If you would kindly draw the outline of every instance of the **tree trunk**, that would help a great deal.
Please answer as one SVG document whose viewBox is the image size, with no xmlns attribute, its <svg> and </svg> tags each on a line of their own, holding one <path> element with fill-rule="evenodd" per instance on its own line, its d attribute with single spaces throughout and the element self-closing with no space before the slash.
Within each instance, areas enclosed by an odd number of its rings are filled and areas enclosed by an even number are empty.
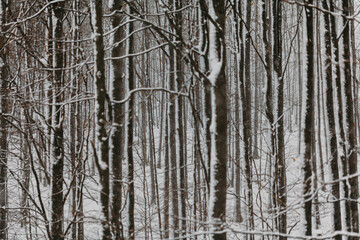
<svg viewBox="0 0 360 240">
<path fill-rule="evenodd" d="M 128 220 L 128 232 L 129 240 L 135 240 L 135 199 L 134 176 L 134 170 L 133 147 L 133 134 L 134 102 L 135 102 L 133 97 L 130 97 L 128 104 L 128 109 L 127 132 L 127 145 L 128 175 L 129 191 Z M 134 89 L 135 76 L 134 73 L 135 66 L 134 65 L 134 60 L 131 56 L 128 59 L 127 71 L 128 77 L 128 92 Z M 131 35 L 128 40 L 128 54 L 130 55 L 134 53 L 134 39 Z M 134 30 L 134 24 L 131 22 L 129 22 L 128 27 L 128 33 L 131 34 Z M 130 7 L 130 14 L 134 13 L 133 12 L 132 7 Z M 132 21 L 132 18 L 128 19 Z"/>
<path fill-rule="evenodd" d="M 179 211 L 178 202 L 179 204 L 178 195 L 178 173 L 177 158 L 178 160 L 176 149 L 177 145 L 176 140 L 176 115 L 175 111 L 176 101 L 176 96 L 173 94 L 171 94 L 170 97 L 168 116 L 169 124 L 169 133 L 170 155 L 171 189 L 172 213 L 172 227 L 173 233 L 175 238 L 179 236 Z M 175 72 L 176 68 L 175 63 L 175 50 L 171 45 L 169 51 L 170 52 L 169 61 L 170 72 L 169 77 L 169 90 L 176 91 L 175 84 Z M 169 6 L 173 6 L 174 4 L 173 0 L 169 0 Z"/>
<path fill-rule="evenodd" d="M 304 196 L 305 222 L 305 236 L 311 236 L 312 234 L 312 170 L 313 151 L 312 147 L 314 124 L 314 44 L 313 21 L 313 10 L 311 6 L 308 6 L 313 4 L 313 0 L 307 0 L 305 8 L 306 16 L 307 43 L 306 47 L 307 63 L 307 87 L 306 110 L 305 119 L 304 140 L 305 144 L 304 163 L 303 169 L 304 173 L 304 188 L 303 192 Z"/>
<path fill-rule="evenodd" d="M 287 216 L 286 212 L 287 204 L 286 179 L 285 151 L 285 143 L 284 139 L 285 135 L 284 128 L 284 81 L 282 65 L 282 1 L 278 0 L 273 0 L 273 12 L 274 22 L 273 26 L 274 38 L 274 56 L 273 58 L 275 75 L 278 81 L 278 101 L 277 117 L 278 115 L 277 124 L 277 147 L 276 162 L 277 168 L 275 168 L 276 174 L 275 180 L 277 192 L 277 198 L 276 200 L 279 206 L 278 208 L 278 228 L 280 233 L 287 234 Z M 288 239 L 285 237 L 281 237 L 278 239 L 283 240 Z"/>
<path fill-rule="evenodd" d="M 178 157 L 180 172 L 180 190 L 181 216 L 180 214 L 181 222 L 181 236 L 186 236 L 186 203 L 187 197 L 186 180 L 186 173 L 184 141 L 184 127 L 183 120 L 184 122 L 183 99 L 180 95 L 177 98 L 177 117 L 178 143 Z M 182 37 L 178 35 L 182 34 L 182 23 L 183 19 L 182 14 L 182 0 L 175 0 L 175 23 L 177 35 L 176 40 L 178 43 L 176 47 L 178 51 L 175 52 L 176 61 L 176 75 L 177 91 L 182 93 L 184 79 L 183 75 L 183 71 L 182 56 L 178 53 L 183 51 L 183 47 L 180 42 Z"/>
<path fill-rule="evenodd" d="M 210 73 L 207 79 L 212 83 L 211 92 L 212 109 L 211 116 L 211 144 L 212 148 L 211 152 L 210 177 L 209 217 L 211 225 L 211 232 L 216 231 L 216 233 L 211 234 L 213 239 L 220 240 L 226 239 L 226 232 L 222 232 L 226 218 L 226 202 L 227 180 L 227 107 L 226 83 L 225 70 L 226 61 L 225 40 L 225 23 L 226 9 L 224 0 L 218 1 L 213 0 L 209 2 L 209 15 L 216 21 L 209 24 L 209 51 L 208 58 L 210 65 Z"/>
<path fill-rule="evenodd" d="M 110 199 L 109 162 L 109 137 L 107 132 L 107 128 L 109 123 L 109 119 L 107 119 L 108 113 L 106 110 L 110 105 L 108 99 L 106 88 L 105 73 L 104 49 L 103 22 L 103 15 L 102 0 L 93 0 L 94 16 L 93 21 L 95 33 L 94 32 L 95 40 L 95 67 L 94 72 L 96 96 L 95 97 L 96 130 L 97 144 L 99 145 L 98 152 L 93 142 L 95 162 L 99 172 L 100 182 L 100 195 L 101 213 L 100 217 L 101 223 L 101 239 L 106 240 L 111 240 L 110 217 L 110 207 L 109 209 Z M 111 109 L 107 110 L 111 112 Z"/>
<path fill-rule="evenodd" d="M 52 5 L 53 15 L 53 20 L 55 17 L 56 21 L 53 31 L 54 37 L 54 61 L 53 65 L 55 69 L 54 75 L 55 89 L 55 103 L 54 136 L 52 178 L 52 219 L 51 234 L 53 239 L 64 239 L 63 230 L 64 212 L 63 187 L 64 175 L 63 177 L 64 155 L 64 135 L 63 125 L 64 117 L 64 109 L 60 106 L 63 102 L 63 71 L 64 63 L 63 42 L 64 38 L 63 34 L 63 20 L 65 12 L 64 9 L 65 5 L 63 1 L 60 3 L 55 3 Z"/>
<path fill-rule="evenodd" d="M 353 81 L 351 68 L 350 31 L 350 23 L 347 17 L 350 17 L 350 5 L 348 0 L 342 0 L 343 8 L 343 49 L 344 71 L 345 83 L 344 81 L 345 95 L 346 117 L 347 140 L 346 143 L 348 147 L 346 154 L 346 156 L 348 163 L 349 175 L 357 174 L 357 149 L 356 151 L 357 139 L 354 111 L 353 86 Z M 349 178 L 350 190 L 350 209 L 351 215 L 350 219 L 351 225 L 351 232 L 358 233 L 359 231 L 359 224 L 358 203 L 357 201 L 359 197 L 358 178 L 357 176 L 352 176 L 354 177 Z M 355 240 L 359 239 L 359 237 L 349 237 L 350 240 Z"/>
<path fill-rule="evenodd" d="M 112 166 L 111 172 L 113 177 L 112 184 L 112 201 L 111 205 L 112 209 L 112 232 L 116 239 L 123 239 L 123 229 L 121 221 L 122 195 L 122 166 L 124 158 L 125 142 L 125 104 L 112 103 L 112 113 L 113 121 L 111 137 L 110 152 L 110 159 Z M 112 59 L 110 67 L 111 100 L 118 101 L 122 100 L 124 98 L 125 94 L 126 59 Z M 111 25 L 113 29 L 117 29 L 114 32 L 111 40 L 113 45 L 111 52 L 111 57 L 115 58 L 127 55 L 126 54 L 126 41 L 122 41 L 126 36 L 126 27 L 118 27 L 123 23 L 126 18 L 124 14 L 114 14 L 111 18 Z M 112 1 L 111 11 L 121 11 L 124 3 L 123 1 Z"/>
<path fill-rule="evenodd" d="M 1 42 L 0 51 L 0 58 L 1 63 L 0 67 L 1 95 L 1 102 L 0 109 L 1 113 L 0 124 L 0 239 L 7 239 L 8 225 L 7 216 L 8 218 L 7 203 L 7 173 L 8 151 L 8 139 L 7 122 L 5 116 L 8 112 L 8 93 L 9 71 L 9 66 L 7 62 L 8 58 L 7 54 L 9 49 L 5 44 L 7 41 L 6 36 L 2 34 L 0 38 L 0 44 Z M 5 1 L 1 1 L 0 16 L 0 27 L 2 32 L 5 33 L 6 29 L 5 25 L 7 22 L 7 14 L 6 10 L 8 6 Z"/>
<path fill-rule="evenodd" d="M 333 70 L 331 62 L 332 62 L 332 50 L 330 30 L 330 18 L 328 13 L 324 13 L 324 24 L 325 30 L 324 34 L 325 44 L 325 52 L 326 56 L 325 63 L 325 76 L 327 88 L 326 95 L 326 99 L 327 115 L 329 130 L 330 146 L 331 154 L 330 163 L 332 179 L 334 182 L 332 186 L 333 204 L 333 223 L 334 231 L 342 231 L 342 223 L 340 200 L 340 185 L 338 180 L 339 178 L 338 153 L 337 139 L 335 119 L 335 105 L 333 97 L 333 80 L 332 76 Z M 322 7 L 327 11 L 330 9 L 326 0 L 322 0 Z M 342 239 L 341 235 L 336 235 L 334 240 L 340 240 Z"/>
</svg>

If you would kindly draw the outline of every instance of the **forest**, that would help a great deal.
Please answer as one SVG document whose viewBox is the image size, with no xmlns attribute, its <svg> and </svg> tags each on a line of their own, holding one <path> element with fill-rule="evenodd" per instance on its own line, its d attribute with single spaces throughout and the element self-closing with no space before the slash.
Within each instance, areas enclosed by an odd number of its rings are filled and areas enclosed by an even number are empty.
<svg viewBox="0 0 360 240">
<path fill-rule="evenodd" d="M 360 1 L 352 0 L 0 0 L 0 239 L 107 240 L 164 240 L 168 239 L 209 240 L 241 239 L 248 240 L 285 240 L 289 239 L 312 240 L 359 240 L 359 193 L 360 113 L 359 108 L 360 78 Z"/>
</svg>

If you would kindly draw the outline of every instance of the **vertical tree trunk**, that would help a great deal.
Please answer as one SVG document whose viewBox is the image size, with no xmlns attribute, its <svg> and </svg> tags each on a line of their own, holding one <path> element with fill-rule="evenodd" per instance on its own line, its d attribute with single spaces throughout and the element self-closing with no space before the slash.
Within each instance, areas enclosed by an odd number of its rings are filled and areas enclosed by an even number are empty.
<svg viewBox="0 0 360 240">
<path fill-rule="evenodd" d="M 239 19 L 239 17 L 235 14 L 241 14 L 241 5 L 240 1 L 235 0 L 234 3 L 235 10 L 234 13 L 237 43 L 237 53 L 236 58 L 237 64 L 236 62 L 237 68 L 237 77 L 235 81 L 235 125 L 236 123 L 235 130 L 235 168 L 236 166 L 235 175 L 235 185 L 236 201 L 236 205 L 235 216 L 236 222 L 242 222 L 241 205 L 241 197 L 240 199 L 241 193 L 241 165 L 240 140 L 241 136 L 240 132 L 240 98 L 239 93 L 240 89 L 239 84 L 240 83 L 239 79 L 243 77 L 243 66 L 239 66 L 240 62 L 239 56 L 241 59 L 244 57 L 240 55 L 243 48 L 242 37 L 238 35 L 242 33 L 242 24 Z"/>
<path fill-rule="evenodd" d="M 286 213 L 287 203 L 286 180 L 285 150 L 284 131 L 284 82 L 282 64 L 282 1 L 278 0 L 273 0 L 273 12 L 274 22 L 273 26 L 274 38 L 274 56 L 273 58 L 275 75 L 277 79 L 278 83 L 278 101 L 277 117 L 278 115 L 277 124 L 277 147 L 276 162 L 277 168 L 275 168 L 276 174 L 275 183 L 277 186 L 277 198 L 279 215 L 278 220 L 278 228 L 280 233 L 287 234 L 287 217 Z M 283 240 L 288 239 L 285 237 L 281 237 L 278 239 Z"/>
<path fill-rule="evenodd" d="M 123 231 L 121 221 L 122 195 L 122 164 L 124 159 L 125 141 L 125 104 L 112 103 L 112 111 L 113 123 L 111 136 L 110 153 L 110 159 L 112 166 L 111 170 L 113 178 L 112 183 L 112 198 L 111 202 L 112 210 L 112 232 L 116 239 L 123 239 Z M 118 101 L 123 100 L 125 93 L 126 59 L 112 59 L 110 67 L 111 67 L 110 81 L 111 87 L 110 91 L 111 95 L 111 100 Z M 118 27 L 123 23 L 126 18 L 124 14 L 116 13 L 111 18 L 111 25 L 113 29 L 116 29 L 113 34 L 111 41 L 114 46 L 112 46 L 111 55 L 114 58 L 124 56 L 126 55 L 126 41 L 124 41 L 126 34 L 126 27 Z M 111 11 L 121 11 L 124 3 L 123 1 L 112 1 Z"/>
<path fill-rule="evenodd" d="M 312 169 L 312 161 L 313 151 L 312 147 L 314 125 L 314 44 L 313 21 L 313 10 L 311 6 L 309 6 L 313 4 L 313 0 L 307 0 L 305 8 L 306 16 L 307 43 L 306 47 L 307 63 L 307 88 L 306 111 L 305 120 L 304 139 L 305 145 L 304 164 L 303 168 L 304 174 L 304 196 L 305 222 L 305 233 L 307 237 L 312 235 Z"/>
<path fill-rule="evenodd" d="M 51 230 L 52 238 L 57 239 L 64 239 L 63 230 L 64 211 L 63 188 L 63 180 L 64 153 L 63 136 L 64 132 L 63 128 L 64 114 L 64 109 L 60 106 L 63 102 L 63 72 L 64 62 L 63 43 L 64 37 L 63 28 L 64 12 L 65 3 L 61 2 L 52 4 L 53 16 L 56 20 L 53 31 L 54 37 L 54 61 L 53 65 L 55 69 L 54 75 L 55 89 L 55 103 L 54 136 L 52 178 L 52 223 Z"/>
<path fill-rule="evenodd" d="M 170 97 L 168 116 L 169 124 L 169 136 L 170 152 L 171 186 L 172 215 L 172 225 L 171 229 L 175 232 L 173 232 L 175 238 L 179 236 L 179 212 L 178 201 L 179 203 L 178 196 L 178 174 L 177 159 L 178 159 L 176 151 L 177 144 L 176 141 L 176 115 L 175 111 L 176 101 L 176 96 L 173 94 L 171 94 Z M 170 70 L 169 79 L 169 90 L 176 91 L 175 84 L 175 72 L 176 68 L 175 63 L 175 50 L 171 45 L 169 51 L 170 52 L 169 57 L 169 66 Z M 174 4 L 173 0 L 169 0 L 169 6 L 173 6 Z"/>
<path fill-rule="evenodd" d="M 330 146 L 331 154 L 330 163 L 332 179 L 334 182 L 332 186 L 333 204 L 333 225 L 334 231 L 342 231 L 342 223 L 340 200 L 340 185 L 338 180 L 339 178 L 338 153 L 337 139 L 335 119 L 335 105 L 333 97 L 333 77 L 332 79 L 333 70 L 331 62 L 332 62 L 332 50 L 330 30 L 330 18 L 328 13 L 324 13 L 324 24 L 325 30 L 324 34 L 325 44 L 325 52 L 326 56 L 325 63 L 325 76 L 327 88 L 326 95 L 326 99 L 327 115 L 329 130 Z M 327 0 L 322 0 L 322 6 L 325 11 L 329 11 Z M 341 235 L 335 236 L 335 240 L 340 240 L 342 239 Z"/>
<path fill-rule="evenodd" d="M 184 113 L 183 98 L 180 96 L 178 96 L 177 101 L 177 117 L 178 143 L 178 157 L 180 172 L 180 188 L 181 216 L 180 214 L 181 222 L 181 236 L 186 235 L 186 201 L 187 197 L 186 180 L 186 173 L 184 141 L 184 123 L 183 125 L 184 117 Z M 184 79 L 183 75 L 183 71 L 182 56 L 178 53 L 183 51 L 183 47 L 180 42 L 182 37 L 178 35 L 182 34 L 182 20 L 183 22 L 182 13 L 182 0 L 175 0 L 175 23 L 177 35 L 176 40 L 179 44 L 177 44 L 177 51 L 175 52 L 176 60 L 176 75 L 175 75 L 177 86 L 177 91 L 181 92 L 184 86 L 183 85 Z"/>
<path fill-rule="evenodd" d="M 0 109 L 1 113 L 0 124 L 0 239 L 7 239 L 8 226 L 7 219 L 8 215 L 7 206 L 7 165 L 8 143 L 7 134 L 8 136 L 7 127 L 7 122 L 5 116 L 8 111 L 8 96 L 7 98 L 9 75 L 9 66 L 7 62 L 8 56 L 7 57 L 8 47 L 5 45 L 7 41 L 6 37 L 2 34 L 0 38 L 1 49 L 0 54 L 0 71 L 1 91 L 0 89 L 1 97 L 1 102 Z M 0 26 L 2 33 L 6 32 L 6 28 L 5 25 L 7 21 L 7 6 L 6 1 L 2 0 L 0 4 Z"/>
<path fill-rule="evenodd" d="M 246 198 L 248 209 L 249 229 L 253 230 L 254 228 L 253 196 L 252 181 L 252 138 L 251 131 L 252 133 L 252 122 L 251 106 L 252 102 L 251 91 L 250 59 L 250 52 L 251 44 L 250 46 L 251 36 L 250 30 L 251 24 L 251 7 L 252 1 L 248 0 L 246 2 L 246 29 L 247 31 L 245 39 L 244 71 L 244 79 L 241 83 L 241 94 L 243 110 L 243 127 L 244 149 L 245 167 L 246 183 L 247 181 Z M 249 235 L 250 239 L 253 239 L 253 235 Z"/>
<path fill-rule="evenodd" d="M 211 113 L 212 109 L 211 104 L 211 85 L 207 80 L 203 80 L 203 105 L 204 103 L 203 112 L 203 120 L 204 124 L 203 128 L 205 145 L 204 143 L 204 160 L 207 165 L 207 176 L 210 176 L 210 165 L 211 141 L 210 127 L 211 123 Z M 207 57 L 209 49 L 208 21 L 207 16 L 207 4 L 205 0 L 200 0 L 200 48 L 202 55 L 200 58 L 200 68 L 203 73 L 208 74 L 209 70 L 209 61 Z M 205 180 L 209 183 L 209 178 Z"/>
<path fill-rule="evenodd" d="M 164 142 L 165 150 L 165 159 L 164 157 L 165 164 L 164 191 L 164 237 L 165 239 L 169 238 L 169 198 L 170 194 L 169 185 L 170 166 L 169 161 L 169 126 L 168 115 L 166 115 L 165 124 L 165 138 Z M 166 104 L 166 108 L 167 106 L 169 104 Z"/>
<path fill-rule="evenodd" d="M 301 50 L 301 32 L 299 29 L 299 32 L 297 36 L 297 48 L 298 46 L 297 52 L 298 72 L 298 77 L 299 97 L 299 102 L 298 121 L 298 126 L 299 126 L 298 131 L 299 141 L 298 146 L 298 150 L 299 156 L 301 152 L 301 148 L 302 126 L 302 122 L 303 102 L 303 80 L 302 69 Z M 301 7 L 297 5 L 297 19 L 301 20 L 302 11 Z M 301 24 L 301 22 L 298 23 Z"/>
<path fill-rule="evenodd" d="M 353 86 L 353 80 L 351 68 L 350 31 L 350 21 L 345 17 L 350 17 L 350 5 L 348 0 L 342 0 L 343 8 L 342 12 L 343 14 L 343 48 L 344 70 L 344 74 L 345 80 L 344 84 L 345 92 L 346 119 L 347 139 L 346 144 L 348 147 L 346 154 L 346 156 L 348 163 L 349 175 L 357 174 L 357 149 L 356 151 L 357 139 L 354 111 Z M 357 233 L 359 232 L 359 224 L 358 203 L 357 201 L 359 197 L 358 178 L 357 176 L 354 176 L 349 179 L 350 189 L 350 193 L 351 231 Z M 350 240 L 355 240 L 360 239 L 357 237 L 349 237 Z"/>
<path fill-rule="evenodd" d="M 134 170 L 133 147 L 133 129 L 134 107 L 134 102 L 135 102 L 133 97 L 130 97 L 128 104 L 128 109 L 127 132 L 127 147 L 128 173 L 129 191 L 128 220 L 128 232 L 129 240 L 135 240 L 135 199 L 134 176 Z M 127 71 L 128 77 L 128 92 L 134 89 L 135 76 L 134 73 L 135 66 L 133 57 L 129 57 L 128 60 Z M 130 55 L 134 53 L 134 39 L 131 35 L 128 40 L 128 54 Z M 131 21 L 128 24 L 128 33 L 131 34 L 134 30 L 134 25 Z M 130 15 L 134 11 L 130 5 Z M 132 20 L 131 16 L 129 20 Z"/>
<path fill-rule="evenodd" d="M 210 177 L 209 217 L 211 225 L 211 231 L 216 231 L 216 233 L 212 234 L 212 238 L 218 240 L 222 240 L 226 239 L 226 232 L 222 232 L 226 218 L 226 202 L 227 180 L 227 107 L 226 83 L 225 70 L 226 61 L 225 40 L 225 18 L 226 14 L 225 1 L 211 0 L 209 3 L 209 15 L 216 21 L 209 24 L 209 51 L 208 58 L 210 65 L 210 73 L 208 78 L 212 84 L 211 91 L 212 112 L 211 113 L 211 144 L 212 148 L 211 152 Z"/>
<path fill-rule="evenodd" d="M 97 144 L 99 145 L 98 152 L 93 142 L 95 162 L 99 171 L 100 183 L 101 225 L 101 239 L 106 240 L 111 240 L 110 217 L 110 197 L 109 164 L 109 138 L 107 130 L 109 119 L 107 119 L 108 113 L 105 109 L 109 106 L 107 93 L 106 89 L 104 51 L 103 20 L 103 13 L 102 0 L 92 0 L 94 10 L 93 15 L 94 15 L 93 19 L 95 42 L 95 67 L 94 72 L 96 96 L 95 97 L 96 130 Z M 111 109 L 107 110 L 111 112 Z"/>
<path fill-rule="evenodd" d="M 47 167 L 51 161 L 52 150 L 53 136 L 53 129 L 52 131 L 53 123 L 53 102 L 54 98 L 53 83 L 54 79 L 53 78 L 53 71 L 48 71 L 47 76 L 48 74 L 46 97 L 48 99 L 47 114 L 47 125 L 48 123 L 47 132 L 48 137 L 47 146 L 47 156 L 48 156 L 45 162 L 46 166 L 45 165 L 46 170 L 50 170 Z M 51 7 L 48 7 L 47 10 L 47 46 L 47 57 L 49 69 L 53 67 L 53 51 L 54 53 L 53 44 L 54 46 L 53 39 L 53 12 Z"/>
</svg>

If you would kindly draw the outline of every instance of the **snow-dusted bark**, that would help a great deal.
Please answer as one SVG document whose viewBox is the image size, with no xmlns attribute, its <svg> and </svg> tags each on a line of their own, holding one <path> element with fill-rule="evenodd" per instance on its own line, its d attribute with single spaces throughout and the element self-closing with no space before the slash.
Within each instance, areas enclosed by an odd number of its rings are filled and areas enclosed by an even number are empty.
<svg viewBox="0 0 360 240">
<path fill-rule="evenodd" d="M 95 85 L 95 103 L 96 125 L 96 137 L 98 148 L 97 150 L 94 144 L 93 147 L 95 160 L 99 173 L 100 187 L 100 203 L 101 207 L 100 214 L 101 228 L 100 233 L 101 239 L 106 240 L 111 239 L 110 220 L 110 211 L 109 206 L 110 202 L 109 162 L 109 138 L 107 130 L 108 124 L 107 114 L 106 110 L 109 104 L 106 88 L 105 73 L 104 50 L 103 23 L 103 10 L 102 6 L 103 2 L 102 0 L 92 0 L 93 13 L 94 39 L 94 47 L 95 55 L 94 53 L 95 63 L 94 71 Z"/>
<path fill-rule="evenodd" d="M 111 171 L 113 178 L 112 183 L 112 197 L 111 201 L 112 217 L 112 232 L 116 239 L 123 239 L 123 231 L 121 222 L 122 194 L 122 166 L 125 154 L 125 104 L 112 103 L 112 125 L 110 149 L 110 160 L 112 168 Z M 112 45 L 111 54 L 112 59 L 110 65 L 110 88 L 111 100 L 118 101 L 122 100 L 125 95 L 126 71 L 126 59 L 113 59 L 126 55 L 126 41 L 122 41 L 126 35 L 126 27 L 118 27 L 127 19 L 124 14 L 116 13 L 111 18 L 111 25 L 113 29 L 116 29 L 112 35 L 110 41 Z M 111 1 L 109 6 L 112 12 L 121 11 L 125 2 L 121 1 Z"/>
<path fill-rule="evenodd" d="M 324 33 L 325 45 L 325 76 L 327 89 L 326 94 L 326 99 L 327 117 L 329 129 L 330 148 L 331 150 L 330 164 L 333 183 L 332 188 L 333 202 L 333 227 L 334 231 L 341 231 L 342 227 L 341 217 L 340 194 L 340 185 L 338 181 L 339 177 L 338 155 L 337 136 L 336 132 L 335 115 L 335 105 L 333 95 L 333 77 L 332 79 L 333 68 L 331 63 L 332 59 L 332 47 L 330 31 L 330 18 L 328 13 L 324 13 L 324 25 L 325 29 Z M 322 0 L 322 6 L 325 10 L 329 10 L 327 0 Z M 337 240 L 342 240 L 341 234 L 334 237 Z"/>
<path fill-rule="evenodd" d="M 306 47 L 307 65 L 307 84 L 305 124 L 304 135 L 305 148 L 303 169 L 304 175 L 304 190 L 303 188 L 304 199 L 305 221 L 304 220 L 305 228 L 305 236 L 312 236 L 312 192 L 312 158 L 314 149 L 312 149 L 313 143 L 312 145 L 314 130 L 314 38 L 313 15 L 313 10 L 311 6 L 308 6 L 313 4 L 313 0 L 307 0 L 305 8 L 306 21 L 307 43 Z"/>
<path fill-rule="evenodd" d="M 251 50 L 251 32 L 252 13 L 251 15 L 252 7 L 252 0 L 246 0 L 246 22 L 243 26 L 246 28 L 245 43 L 241 46 L 244 47 L 244 61 L 242 65 L 244 74 L 243 79 L 240 77 L 241 98 L 242 102 L 243 131 L 244 147 L 245 172 L 246 180 L 246 200 L 248 208 L 248 225 L 250 230 L 254 230 L 254 214 L 253 191 L 253 172 L 252 139 L 252 99 L 251 78 L 252 80 L 251 71 Z M 254 236 L 249 235 L 249 239 L 254 239 Z"/>
<path fill-rule="evenodd" d="M 53 33 L 54 39 L 53 62 L 53 66 L 55 69 L 54 73 L 55 95 L 54 137 L 52 163 L 52 193 L 51 197 L 52 209 L 52 217 L 51 234 L 53 239 L 64 239 L 63 231 L 64 211 L 63 188 L 63 184 L 64 178 L 63 174 L 64 162 L 64 131 L 63 127 L 64 117 L 64 109 L 62 108 L 63 98 L 63 78 L 64 56 L 64 50 L 63 43 L 64 39 L 63 24 L 65 12 L 64 8 L 65 4 L 64 2 L 52 4 L 53 18 Z"/>
<path fill-rule="evenodd" d="M 334 68 L 335 68 L 336 97 L 337 120 L 338 124 L 337 123 L 338 130 L 337 137 L 339 145 L 338 152 L 338 156 L 341 161 L 341 168 L 343 178 L 348 175 L 348 165 L 345 154 L 346 152 L 345 138 L 343 101 L 344 97 L 342 82 L 343 82 L 340 66 L 340 51 L 338 33 L 337 28 L 338 22 L 336 17 L 334 14 L 330 14 L 331 34 L 331 38 L 333 46 L 333 61 L 335 64 Z M 349 229 L 350 224 L 350 209 L 349 204 L 351 203 L 347 200 L 345 200 L 345 204 L 344 215 L 345 220 L 342 225 L 342 228 L 345 230 Z M 342 194 L 345 199 L 348 199 L 349 197 L 348 183 L 346 179 L 342 182 Z M 335 0 L 329 0 L 329 4 L 330 12 L 335 12 L 337 8 Z M 342 207 L 344 206 L 342 203 Z"/>
<path fill-rule="evenodd" d="M 227 107 L 226 83 L 225 68 L 226 61 L 225 46 L 225 17 L 226 13 L 224 0 L 211 0 L 209 3 L 209 15 L 214 21 L 209 23 L 209 50 L 208 57 L 210 70 L 209 79 L 211 83 L 211 97 L 212 107 L 210 133 L 211 131 L 210 177 L 209 211 L 208 212 L 211 234 L 213 239 L 226 239 L 226 232 L 222 232 L 226 219 L 226 201 L 227 179 Z"/>
<path fill-rule="evenodd" d="M 273 56 L 275 76 L 277 80 L 277 95 L 278 99 L 277 104 L 277 116 L 278 116 L 276 132 L 277 148 L 275 164 L 275 184 L 276 198 L 274 204 L 278 210 L 278 217 L 277 221 L 279 232 L 286 234 L 287 232 L 287 216 L 286 211 L 287 203 L 286 180 L 285 148 L 284 111 L 284 81 L 282 61 L 283 44 L 282 27 L 282 18 L 283 14 L 282 9 L 282 1 L 278 0 L 273 0 L 273 16 L 274 20 L 273 22 L 274 44 L 274 58 Z M 288 239 L 285 237 L 279 237 L 280 240 Z"/>
</svg>

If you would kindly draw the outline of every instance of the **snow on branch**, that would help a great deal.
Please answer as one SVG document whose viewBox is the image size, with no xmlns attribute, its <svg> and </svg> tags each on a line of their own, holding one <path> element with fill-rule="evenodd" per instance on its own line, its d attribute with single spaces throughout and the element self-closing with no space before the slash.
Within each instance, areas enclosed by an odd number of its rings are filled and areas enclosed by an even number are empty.
<svg viewBox="0 0 360 240">
<path fill-rule="evenodd" d="M 133 94 L 137 93 L 138 92 L 147 92 L 147 91 L 151 93 L 156 91 L 158 92 L 160 91 L 165 92 L 170 94 L 174 94 L 176 95 L 188 97 L 189 95 L 185 93 L 174 91 L 169 90 L 165 88 L 157 87 L 159 88 L 154 87 L 156 88 L 140 88 L 134 89 L 128 92 L 127 96 L 123 99 L 119 101 L 112 100 L 113 103 L 121 104 L 126 102 L 129 101 Z"/>
</svg>

